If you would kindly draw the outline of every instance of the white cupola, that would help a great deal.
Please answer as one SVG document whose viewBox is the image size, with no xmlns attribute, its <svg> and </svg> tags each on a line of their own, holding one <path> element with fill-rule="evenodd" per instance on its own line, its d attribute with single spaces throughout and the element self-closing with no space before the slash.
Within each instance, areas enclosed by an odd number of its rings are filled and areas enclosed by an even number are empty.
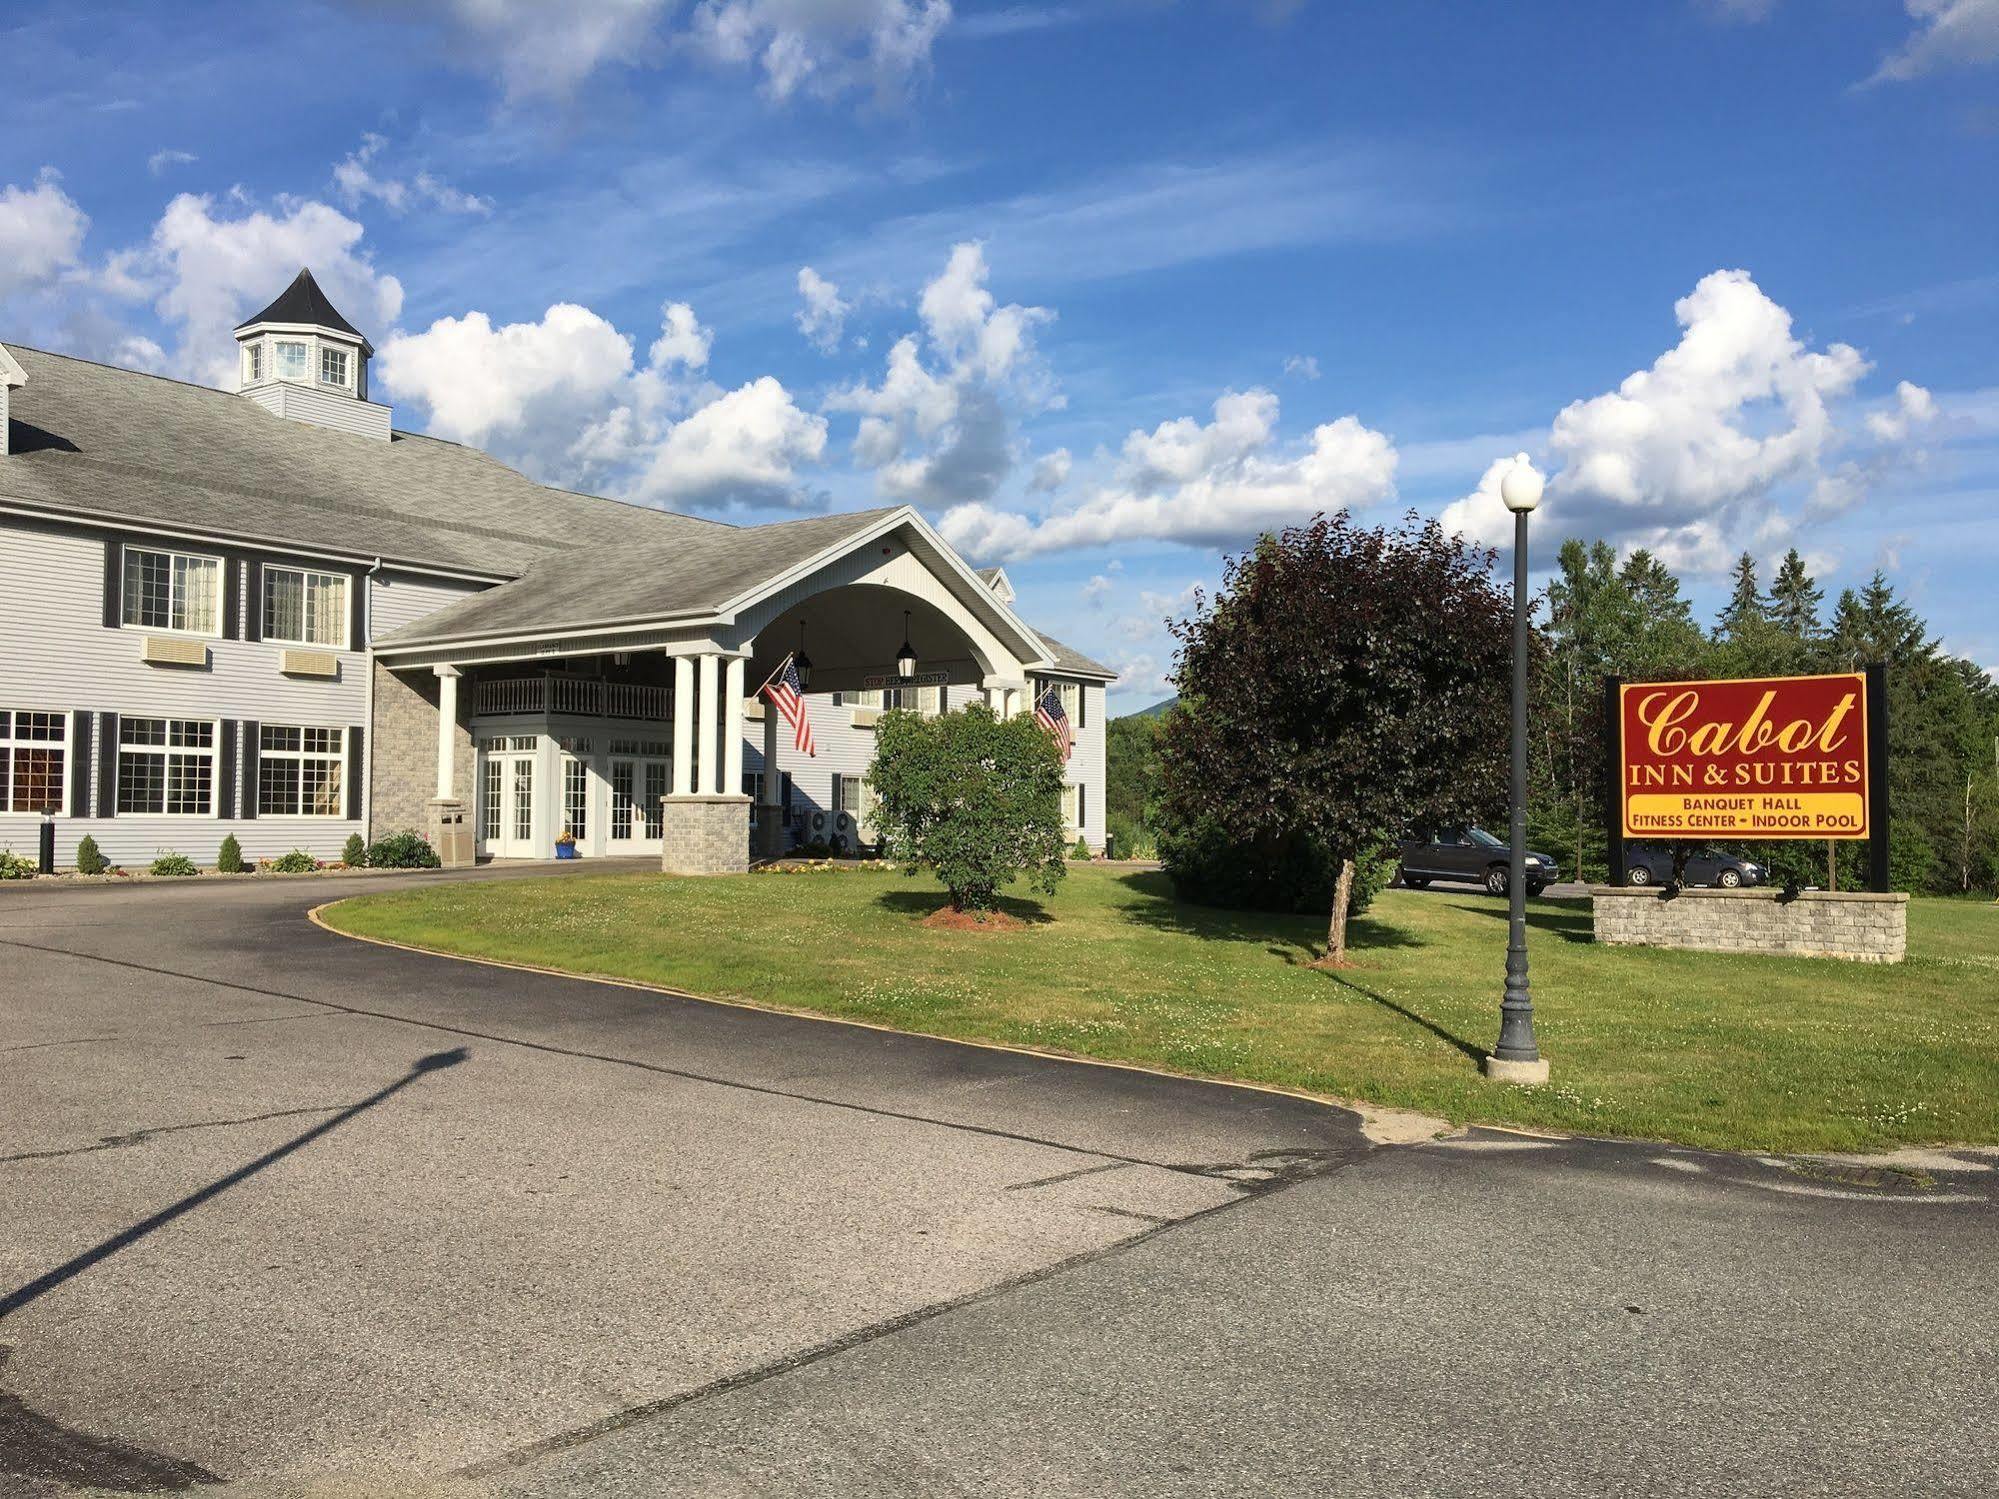
<svg viewBox="0 0 1999 1499">
<path fill-rule="evenodd" d="M 368 400 L 368 364 L 374 352 L 367 339 L 333 307 L 307 268 L 273 302 L 234 330 L 239 347 L 239 391 L 278 416 L 384 440 L 391 436 L 391 409 Z"/>
</svg>

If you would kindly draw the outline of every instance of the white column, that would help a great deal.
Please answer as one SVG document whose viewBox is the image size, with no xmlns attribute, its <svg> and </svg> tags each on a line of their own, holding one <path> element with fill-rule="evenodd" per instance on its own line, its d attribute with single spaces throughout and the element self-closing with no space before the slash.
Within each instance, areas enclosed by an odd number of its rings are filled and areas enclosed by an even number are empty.
<svg viewBox="0 0 1999 1499">
<path fill-rule="evenodd" d="M 695 672 L 692 658 L 682 655 L 674 658 L 674 687 L 671 795 L 686 796 L 693 793 L 692 757 L 694 746 Z"/>
<path fill-rule="evenodd" d="M 741 794 L 743 776 L 745 660 L 738 654 L 726 659 L 722 695 L 720 703 L 723 739 L 721 792 L 728 795 Z"/>
<path fill-rule="evenodd" d="M 436 798 L 440 800 L 455 800 L 455 739 L 460 671 L 456 666 L 438 665 L 433 668 L 439 683 L 439 730 L 438 734 Z"/>
<path fill-rule="evenodd" d="M 716 748 L 721 716 L 718 712 L 718 656 L 705 652 L 696 659 L 697 691 L 696 695 L 694 744 L 698 745 L 695 792 L 699 795 L 719 795 L 721 788 Z"/>
</svg>

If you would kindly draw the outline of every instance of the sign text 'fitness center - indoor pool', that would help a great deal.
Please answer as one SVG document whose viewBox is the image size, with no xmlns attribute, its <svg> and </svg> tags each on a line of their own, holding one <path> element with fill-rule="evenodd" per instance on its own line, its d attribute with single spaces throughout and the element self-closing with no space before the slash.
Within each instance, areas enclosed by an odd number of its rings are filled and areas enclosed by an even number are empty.
<svg viewBox="0 0 1999 1499">
<path fill-rule="evenodd" d="M 1867 676 L 1855 673 L 1804 677 L 1620 685 L 1620 778 L 1623 836 L 1679 841 L 1713 838 L 1864 838 L 1869 836 L 1869 725 Z"/>
</svg>

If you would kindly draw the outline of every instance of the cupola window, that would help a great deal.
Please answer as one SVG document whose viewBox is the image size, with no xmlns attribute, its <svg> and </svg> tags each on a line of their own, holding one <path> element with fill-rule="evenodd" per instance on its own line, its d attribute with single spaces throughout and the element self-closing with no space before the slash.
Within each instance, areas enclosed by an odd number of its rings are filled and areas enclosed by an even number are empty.
<svg viewBox="0 0 1999 1499">
<path fill-rule="evenodd" d="M 279 379 L 304 381 L 308 377 L 308 346 L 302 341 L 279 340 L 274 342 L 276 373 Z"/>
<path fill-rule="evenodd" d="M 319 377 L 322 384 L 345 388 L 348 384 L 348 367 L 349 357 L 346 350 L 322 346 L 320 353 L 320 366 Z"/>
<path fill-rule="evenodd" d="M 245 357 L 244 376 L 246 385 L 260 382 L 263 377 L 263 349 L 261 344 L 252 343 L 245 346 Z"/>
</svg>

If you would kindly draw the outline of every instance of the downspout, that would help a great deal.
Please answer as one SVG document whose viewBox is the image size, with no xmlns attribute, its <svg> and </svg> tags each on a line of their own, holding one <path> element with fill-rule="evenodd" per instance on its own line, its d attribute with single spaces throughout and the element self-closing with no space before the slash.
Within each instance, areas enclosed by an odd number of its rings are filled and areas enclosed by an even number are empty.
<svg viewBox="0 0 1999 1499">
<path fill-rule="evenodd" d="M 378 751 L 375 706 L 375 635 L 373 601 L 374 580 L 384 569 L 383 559 L 377 556 L 362 578 L 362 612 L 367 645 L 365 660 L 366 676 L 364 703 L 365 724 L 361 806 L 359 810 L 363 843 L 372 844 L 372 815 L 373 763 Z"/>
</svg>

